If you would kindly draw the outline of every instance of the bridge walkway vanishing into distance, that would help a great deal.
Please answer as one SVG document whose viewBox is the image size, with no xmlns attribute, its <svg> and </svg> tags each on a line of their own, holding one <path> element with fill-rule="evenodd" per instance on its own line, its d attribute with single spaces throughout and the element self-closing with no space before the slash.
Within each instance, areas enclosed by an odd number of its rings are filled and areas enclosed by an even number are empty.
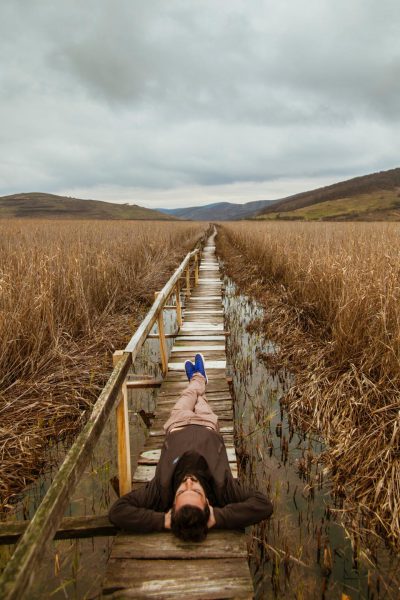
<svg viewBox="0 0 400 600">
<path fill-rule="evenodd" d="M 114 369 L 93 410 L 91 417 L 73 445 L 32 520 L 23 526 L 14 525 L 14 534 L 21 539 L 0 580 L 0 597 L 5 600 L 19 600 L 27 590 L 44 548 L 54 537 L 73 537 L 116 533 L 103 581 L 102 592 L 104 598 L 173 598 L 204 599 L 253 598 L 253 587 L 247 559 L 246 537 L 243 531 L 211 530 L 203 543 L 185 542 L 176 538 L 169 532 L 146 534 L 131 534 L 115 531 L 105 516 L 67 519 L 63 515 L 71 495 L 103 429 L 112 408 L 117 406 L 118 461 L 120 494 L 124 494 L 152 479 L 164 440 L 163 424 L 176 400 L 187 384 L 183 363 L 198 351 L 205 356 L 209 381 L 206 393 L 210 405 L 219 418 L 220 430 L 224 438 L 233 475 L 238 475 L 233 436 L 233 404 L 226 373 L 226 359 L 222 288 L 219 265 L 215 254 L 215 229 L 203 247 L 189 253 L 155 300 L 154 304 L 125 349 L 114 356 Z M 135 472 L 131 475 L 128 410 L 128 390 L 143 387 L 159 387 L 155 417 Z M 157 322 L 164 379 L 159 381 L 143 376 L 131 378 L 129 371 L 147 337 Z M 163 312 L 171 296 L 175 298 L 175 306 L 179 328 L 169 358 L 164 330 Z M 186 283 L 184 292 L 187 297 L 184 311 L 181 305 L 181 279 Z"/>
<path fill-rule="evenodd" d="M 113 545 L 103 586 L 103 595 L 114 592 L 111 598 L 251 598 L 253 590 L 248 567 L 245 536 L 240 531 L 210 531 L 206 541 L 198 544 L 179 541 L 168 532 L 149 534 L 118 534 Z M 199 280 L 185 309 L 183 324 L 175 341 L 168 364 L 168 373 L 162 384 L 158 395 L 156 416 L 133 478 L 134 485 L 142 485 L 153 477 L 164 438 L 163 424 L 180 393 L 188 385 L 183 363 L 188 359 L 192 360 L 196 351 L 202 352 L 205 357 L 209 381 L 206 394 L 211 407 L 218 416 L 233 474 L 237 476 L 236 457 L 233 442 L 233 426 L 232 399 L 226 377 L 225 337 L 219 266 L 215 254 L 215 248 L 212 237 L 204 249 Z"/>
</svg>

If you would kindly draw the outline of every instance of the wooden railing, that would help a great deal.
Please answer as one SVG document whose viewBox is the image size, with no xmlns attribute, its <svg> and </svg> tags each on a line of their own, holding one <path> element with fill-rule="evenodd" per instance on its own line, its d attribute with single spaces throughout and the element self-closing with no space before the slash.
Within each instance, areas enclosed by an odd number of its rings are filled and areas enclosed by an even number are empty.
<svg viewBox="0 0 400 600">
<path fill-rule="evenodd" d="M 22 535 L 17 546 L 0 579 L 0 600 L 19 600 L 26 592 L 32 582 L 47 543 L 53 539 L 61 522 L 70 497 L 90 459 L 91 454 L 106 424 L 113 407 L 117 406 L 118 463 L 120 494 L 127 493 L 131 488 L 130 442 L 129 437 L 127 395 L 127 387 L 140 387 L 140 383 L 147 387 L 145 382 L 127 382 L 128 373 L 145 341 L 149 337 L 158 337 L 160 343 L 161 361 L 163 374 L 167 373 L 168 363 L 166 336 L 164 329 L 163 312 L 171 296 L 175 295 L 178 328 L 182 325 L 181 288 L 181 279 L 186 282 L 185 295 L 190 295 L 191 286 L 190 277 L 190 268 L 194 273 L 194 283 L 198 282 L 198 272 L 203 237 L 196 249 L 188 254 L 161 291 L 157 293 L 154 303 L 124 350 L 114 354 L 114 368 L 107 382 L 95 404 L 89 419 L 73 444 L 35 514 Z M 156 321 L 158 325 L 158 336 L 149 335 Z"/>
</svg>

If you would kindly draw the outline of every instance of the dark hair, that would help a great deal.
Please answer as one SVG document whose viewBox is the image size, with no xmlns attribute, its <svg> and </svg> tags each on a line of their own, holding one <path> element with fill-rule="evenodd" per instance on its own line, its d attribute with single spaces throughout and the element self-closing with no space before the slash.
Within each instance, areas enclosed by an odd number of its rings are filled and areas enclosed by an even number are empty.
<svg viewBox="0 0 400 600">
<path fill-rule="evenodd" d="M 208 531 L 207 525 L 210 514 L 208 503 L 203 510 L 201 508 L 188 504 L 186 504 L 177 511 L 172 506 L 171 517 L 171 529 L 175 536 L 186 541 L 201 542 L 206 538 Z"/>
</svg>

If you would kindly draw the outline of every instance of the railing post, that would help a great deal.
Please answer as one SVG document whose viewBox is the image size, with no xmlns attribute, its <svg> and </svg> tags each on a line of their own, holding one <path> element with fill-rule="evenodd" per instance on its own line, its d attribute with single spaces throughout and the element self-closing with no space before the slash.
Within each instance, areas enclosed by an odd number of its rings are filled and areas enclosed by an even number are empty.
<svg viewBox="0 0 400 600">
<path fill-rule="evenodd" d="M 185 293 L 186 297 L 190 297 L 190 289 L 191 291 L 190 282 L 190 261 L 186 269 L 186 288 Z"/>
<path fill-rule="evenodd" d="M 119 401 L 116 410 L 117 436 L 118 467 L 119 483 L 119 492 L 121 496 L 130 492 L 132 488 L 131 457 L 130 450 L 129 423 L 129 417 L 127 396 L 126 379 L 119 396 Z M 113 367 L 117 364 L 123 355 L 123 351 L 116 351 L 113 355 Z"/>
<path fill-rule="evenodd" d="M 175 290 L 176 296 L 176 304 L 177 322 L 179 329 L 182 325 L 182 311 L 180 293 L 180 284 L 179 279 L 176 284 Z"/>
<path fill-rule="evenodd" d="M 161 308 L 158 314 L 157 318 L 161 357 L 162 368 L 162 372 L 165 377 L 168 370 L 168 354 L 166 340 L 165 335 L 163 315 L 163 308 Z M 157 298 L 159 292 L 155 292 L 155 298 Z"/>
<path fill-rule="evenodd" d="M 199 275 L 199 265 L 198 254 L 196 254 L 195 257 L 195 270 L 194 283 L 196 287 L 198 285 Z"/>
</svg>

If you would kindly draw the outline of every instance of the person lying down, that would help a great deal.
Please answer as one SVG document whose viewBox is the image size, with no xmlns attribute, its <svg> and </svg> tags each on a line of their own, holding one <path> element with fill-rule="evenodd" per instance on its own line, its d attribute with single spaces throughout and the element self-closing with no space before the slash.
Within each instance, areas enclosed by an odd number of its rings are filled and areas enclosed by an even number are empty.
<svg viewBox="0 0 400 600">
<path fill-rule="evenodd" d="M 211 528 L 222 529 L 240 529 L 269 518 L 273 511 L 272 503 L 265 495 L 258 491 L 243 487 L 232 475 L 224 442 L 218 427 L 218 419 L 206 400 L 205 391 L 208 382 L 203 355 L 196 354 L 194 363 L 186 361 L 185 368 L 189 383 L 174 406 L 164 428 L 166 435 L 154 478 L 143 487 L 124 495 L 114 503 L 109 512 L 109 520 L 117 527 L 128 531 L 140 533 L 170 530 L 182 540 L 198 542 L 203 541 Z"/>
</svg>

